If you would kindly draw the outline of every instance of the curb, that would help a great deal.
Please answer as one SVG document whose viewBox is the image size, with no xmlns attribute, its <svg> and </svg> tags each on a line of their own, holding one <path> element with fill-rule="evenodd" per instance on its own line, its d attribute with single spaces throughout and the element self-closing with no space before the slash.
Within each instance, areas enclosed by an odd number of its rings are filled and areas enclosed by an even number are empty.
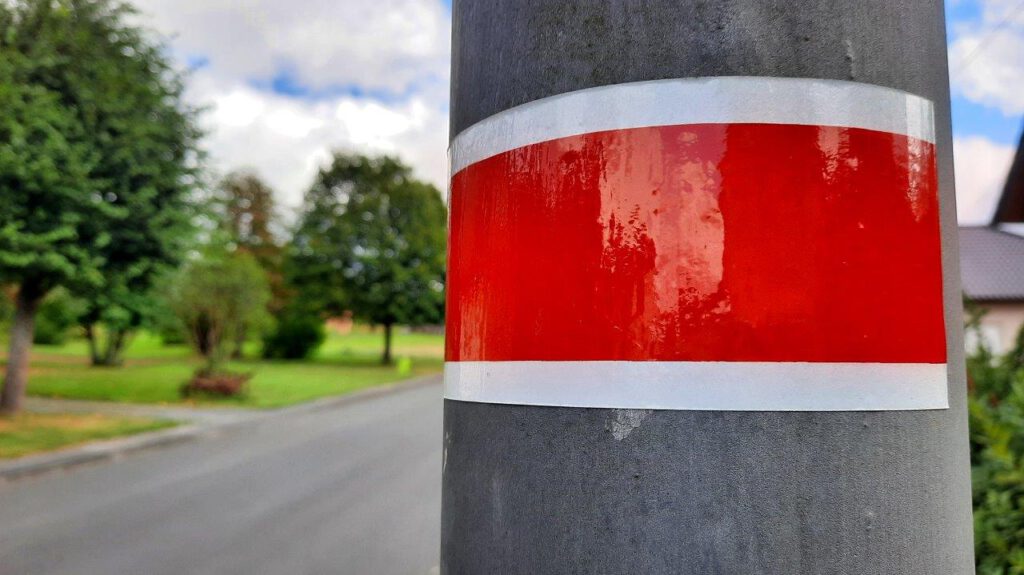
<svg viewBox="0 0 1024 575">
<path fill-rule="evenodd" d="M 191 425 L 140 434 L 123 438 L 99 441 L 58 451 L 26 456 L 0 465 L 0 480 L 7 482 L 57 469 L 65 469 L 90 463 L 114 459 L 132 452 L 150 448 L 173 445 L 197 438 L 206 430 L 202 427 Z"/>
<path fill-rule="evenodd" d="M 441 383 L 441 374 L 433 374 L 417 377 L 389 384 L 375 386 L 338 396 L 322 398 L 290 406 L 273 409 L 265 412 L 265 417 L 291 415 L 334 408 L 400 392 Z"/>
<path fill-rule="evenodd" d="M 213 435 L 226 429 L 276 417 L 321 411 L 439 383 L 440 375 L 434 374 L 385 385 L 375 386 L 340 396 L 323 398 L 296 405 L 253 413 L 251 417 L 225 423 L 202 425 L 192 424 L 120 438 L 98 441 L 61 450 L 22 457 L 0 464 L 0 484 L 60 469 L 67 469 L 91 463 L 113 460 L 137 451 L 175 445 Z"/>
</svg>

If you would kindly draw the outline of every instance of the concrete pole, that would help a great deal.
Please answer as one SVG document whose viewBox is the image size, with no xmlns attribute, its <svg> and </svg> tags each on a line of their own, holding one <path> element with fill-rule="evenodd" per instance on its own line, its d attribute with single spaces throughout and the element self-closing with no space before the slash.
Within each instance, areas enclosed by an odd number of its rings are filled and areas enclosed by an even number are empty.
<svg viewBox="0 0 1024 575">
<path fill-rule="evenodd" d="M 451 133 L 456 140 L 482 121 L 492 121 L 453 150 L 453 172 L 484 164 L 488 154 L 511 150 L 513 162 L 488 164 L 453 184 L 444 444 L 442 572 L 448 574 L 652 573 L 918 575 L 974 573 L 961 308 L 944 17 L 939 0 L 723 0 L 711 2 L 656 0 L 455 0 Z M 709 344 L 680 324 L 663 332 L 664 316 L 648 316 L 660 281 L 698 291 L 687 303 L 731 289 L 730 307 L 701 308 L 707 313 L 741 314 L 745 278 L 774 273 L 752 258 L 732 272 L 736 242 L 768 242 L 790 230 L 778 217 L 759 238 L 743 236 L 743 220 L 775 205 L 751 206 L 757 188 L 780 199 L 823 171 L 849 179 L 841 191 L 875 189 L 855 178 L 890 173 L 897 189 L 867 206 L 856 240 L 891 224 L 893 258 L 908 258 L 860 287 L 856 275 L 815 288 L 821 264 L 756 308 L 786 325 L 808 300 L 825 303 L 804 320 L 825 322 L 775 352 L 758 347 L 760 324 L 701 324 L 700 335 L 721 329 L 723 336 Z M 770 128 L 687 128 L 677 132 L 633 132 L 608 141 L 565 126 L 577 121 L 611 130 L 653 125 L 623 106 L 626 100 L 679 117 L 665 124 L 729 122 L 745 100 L 762 115 L 734 121 L 788 124 L 787 117 L 836 105 L 840 119 L 809 123 L 847 126 L 846 109 L 858 130 L 799 134 L 771 145 Z M 698 225 L 674 197 L 695 206 L 694 177 L 667 150 L 668 134 L 677 142 L 726 141 L 715 162 L 698 162 L 715 203 Z M 786 245 L 802 254 L 823 242 L 844 254 L 834 274 L 853 266 L 870 275 L 885 263 L 859 243 L 828 243 L 856 205 L 835 213 L 837 220 Z M 607 220 L 640 172 L 612 162 L 648 162 L 652 154 L 665 158 L 655 198 L 620 208 L 634 219 Z M 545 210 L 561 201 L 570 186 L 584 204 L 587 192 L 604 194 L 591 211 L 560 226 Z M 877 334 L 860 322 L 864 309 L 839 319 L 813 316 L 843 306 L 848 295 L 856 308 L 867 297 L 885 318 Z M 605 247 L 594 266 L 619 266 L 594 285 L 572 285 L 594 240 Z M 822 360 L 836 372 L 810 372 L 803 384 L 752 370 L 777 360 L 798 370 Z M 550 97 L 568 98 L 528 109 L 532 123 L 548 122 L 532 140 L 504 112 Z M 526 303 L 493 295 L 512 285 L 531 290 L 546 269 L 561 270 Z M 523 209 L 541 210 L 510 228 L 490 219 L 485 230 L 465 231 L 472 221 L 497 212 L 513 218 Z M 631 318 L 621 341 L 599 345 L 606 317 Z M 931 176 L 938 182 L 934 255 L 930 253 L 927 196 L 936 194 Z M 910 108 L 935 115 L 887 124 L 871 114 L 880 109 L 911 116 Z M 757 379 L 780 388 L 813 391 L 786 399 L 760 394 Z M 938 285 L 938 267 L 904 270 L 932 257 L 941 262 L 940 304 L 921 295 Z M 614 380 L 633 391 L 608 398 L 586 386 Z M 843 340 L 858 328 L 882 343 L 860 355 L 860 340 Z M 771 159 L 794 149 L 792 161 L 756 166 L 758 144 Z M 568 137 L 562 148 L 522 150 L 548 136 Z M 500 246 L 536 250 L 532 269 Z M 904 230 L 887 218 L 906 207 L 917 216 Z M 920 287 L 909 294 L 885 282 L 893 273 Z M 889 156 L 873 164 L 878 142 L 898 142 Z M 602 306 L 577 317 L 575 305 L 594 306 L 593 292 L 603 294 Z M 937 331 L 942 357 L 921 348 Z M 488 273 L 458 268 L 489 262 L 499 263 Z M 834 341 L 833 357 L 817 346 L 801 342 Z M 764 78 L 799 78 L 796 84 L 757 83 Z M 935 398 L 934 365 L 941 368 L 941 398 Z M 677 228 L 659 228 L 666 212 L 676 216 Z M 532 202 L 531 181 L 551 200 Z M 938 171 L 917 183 L 914 166 Z M 539 180 L 530 180 L 545 166 L 562 166 Z M 839 380 L 855 391 L 831 397 Z M 626 348 L 637 338 L 647 346 L 638 354 Z M 671 81 L 719 77 L 718 84 Z M 567 97 L 580 91 L 609 86 L 614 90 Z M 726 102 L 725 121 L 717 116 L 714 102 Z M 828 252 L 802 262 L 831 262 Z M 708 237 L 725 251 L 707 252 Z M 486 138 L 504 143 L 473 149 Z M 810 356 L 787 355 L 802 345 Z M 822 164 L 800 177 L 809 161 Z M 669 387 L 651 393 L 657 378 Z M 633 150 L 615 157 L 623 141 Z M 799 155 L 809 144 L 819 155 Z M 784 217 L 806 217 L 794 207 Z"/>
</svg>

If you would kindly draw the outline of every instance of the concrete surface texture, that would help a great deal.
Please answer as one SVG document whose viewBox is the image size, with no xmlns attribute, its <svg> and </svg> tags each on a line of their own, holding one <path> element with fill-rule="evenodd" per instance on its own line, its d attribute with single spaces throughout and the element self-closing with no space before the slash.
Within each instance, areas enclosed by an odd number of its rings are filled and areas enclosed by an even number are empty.
<svg viewBox="0 0 1024 575">
<path fill-rule="evenodd" d="M 296 411 L 227 427 L 220 435 L 180 445 L 133 454 L 115 462 L 106 462 L 0 485 L 0 575 L 47 574 L 108 575 L 116 573 L 176 574 L 341 574 L 420 575 L 437 572 L 441 449 L 441 391 L 436 382 L 329 408 Z"/>
</svg>

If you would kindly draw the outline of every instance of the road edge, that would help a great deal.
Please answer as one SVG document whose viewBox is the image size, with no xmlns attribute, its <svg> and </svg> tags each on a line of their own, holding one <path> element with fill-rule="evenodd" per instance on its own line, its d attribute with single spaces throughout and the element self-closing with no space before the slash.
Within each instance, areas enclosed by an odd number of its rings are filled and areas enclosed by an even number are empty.
<svg viewBox="0 0 1024 575">
<path fill-rule="evenodd" d="M 118 459 L 134 452 L 175 445 L 185 442 L 215 435 L 229 428 L 240 426 L 274 417 L 293 415 L 335 408 L 433 384 L 440 384 L 440 374 L 430 374 L 392 383 L 369 387 L 347 394 L 322 398 L 290 406 L 266 410 L 252 410 L 252 416 L 240 420 L 220 423 L 200 424 L 191 423 L 170 428 L 123 437 L 92 442 L 59 450 L 21 457 L 0 463 L 0 483 L 7 483 L 57 470 L 66 470 L 87 464 Z"/>
</svg>

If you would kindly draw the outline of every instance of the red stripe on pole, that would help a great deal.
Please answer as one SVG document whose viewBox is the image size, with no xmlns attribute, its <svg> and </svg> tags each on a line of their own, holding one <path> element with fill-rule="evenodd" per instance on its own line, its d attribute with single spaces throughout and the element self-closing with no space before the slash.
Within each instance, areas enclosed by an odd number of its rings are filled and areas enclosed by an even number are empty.
<svg viewBox="0 0 1024 575">
<path fill-rule="evenodd" d="M 767 124 L 706 124 L 636 128 L 568 137 L 511 150 L 468 166 L 452 178 L 446 358 L 450 361 L 603 360 L 945 363 L 946 357 L 934 144 L 906 136 L 854 128 Z"/>
</svg>

